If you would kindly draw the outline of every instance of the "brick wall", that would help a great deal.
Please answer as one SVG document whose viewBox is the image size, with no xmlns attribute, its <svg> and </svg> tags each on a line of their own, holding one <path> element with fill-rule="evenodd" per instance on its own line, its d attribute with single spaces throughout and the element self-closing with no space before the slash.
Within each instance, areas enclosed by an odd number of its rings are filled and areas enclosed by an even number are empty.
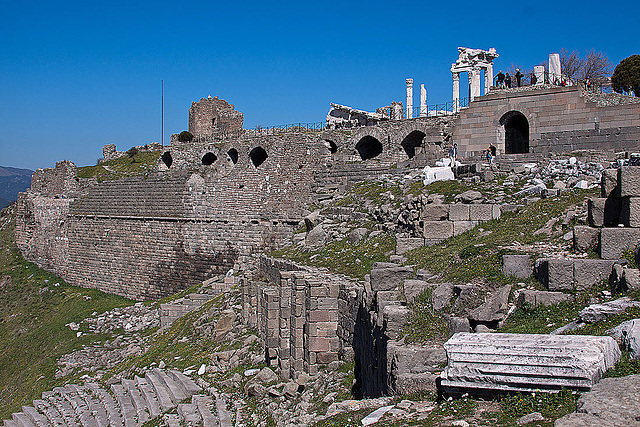
<svg viewBox="0 0 640 427">
<path fill-rule="evenodd" d="M 505 153 L 505 131 L 500 122 L 504 115 L 512 111 L 518 111 L 525 116 L 529 124 L 529 138 L 530 152 L 536 153 L 559 152 L 588 149 L 628 149 L 640 147 L 640 103 L 633 102 L 623 103 L 614 95 L 618 105 L 601 105 L 593 101 L 593 95 L 585 92 L 578 86 L 570 87 L 545 87 L 535 90 L 520 88 L 509 91 L 498 91 L 490 93 L 471 102 L 469 108 L 462 110 L 453 130 L 453 140 L 458 144 L 459 152 L 463 155 L 476 154 L 484 150 L 492 143 L 497 147 L 499 153 Z"/>
</svg>

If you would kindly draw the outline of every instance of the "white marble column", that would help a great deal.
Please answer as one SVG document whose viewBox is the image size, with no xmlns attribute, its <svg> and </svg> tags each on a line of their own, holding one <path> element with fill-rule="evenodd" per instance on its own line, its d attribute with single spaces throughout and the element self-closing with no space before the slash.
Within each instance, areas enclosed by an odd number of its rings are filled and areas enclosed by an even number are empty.
<svg viewBox="0 0 640 427">
<path fill-rule="evenodd" d="M 493 83 L 493 68 L 492 63 L 488 64 L 485 70 L 485 95 L 488 94 Z"/>
<path fill-rule="evenodd" d="M 561 80 L 561 64 L 559 54 L 554 53 L 549 55 L 549 75 L 550 83 L 553 84 Z"/>
<path fill-rule="evenodd" d="M 459 73 L 452 73 L 453 83 L 453 112 L 458 112 L 459 110 Z"/>
<path fill-rule="evenodd" d="M 409 119 L 413 118 L 413 79 L 411 78 L 407 78 L 406 81 L 406 118 Z"/>
<path fill-rule="evenodd" d="M 428 116 L 427 115 L 427 91 L 424 84 L 421 84 L 421 88 L 420 107 L 420 117 Z"/>
<path fill-rule="evenodd" d="M 470 97 L 470 101 L 473 101 L 475 98 L 480 96 L 480 71 L 475 68 L 469 71 L 469 79 L 470 91 L 469 89 Z"/>
<path fill-rule="evenodd" d="M 544 66 L 540 65 L 538 66 L 534 66 L 534 74 L 536 78 L 536 85 L 541 85 L 545 83 L 544 80 L 544 75 L 545 71 Z"/>
</svg>

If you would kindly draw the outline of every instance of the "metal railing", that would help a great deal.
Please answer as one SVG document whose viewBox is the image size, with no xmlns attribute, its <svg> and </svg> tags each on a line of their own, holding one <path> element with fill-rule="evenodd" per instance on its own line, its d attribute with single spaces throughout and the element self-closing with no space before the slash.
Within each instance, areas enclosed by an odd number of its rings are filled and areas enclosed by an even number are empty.
<svg viewBox="0 0 640 427">
<path fill-rule="evenodd" d="M 304 123 L 298 122 L 300 123 L 295 123 L 283 125 L 278 125 L 265 127 L 261 126 L 257 126 L 247 130 L 256 135 L 271 135 L 289 132 L 313 132 L 322 131 L 327 129 L 327 122 L 318 122 Z"/>
<path fill-rule="evenodd" d="M 431 117 L 451 115 L 459 111 L 459 109 L 468 107 L 470 100 L 468 97 L 458 99 L 458 110 L 456 111 L 455 105 L 455 101 L 448 101 L 444 103 L 438 104 L 427 105 L 425 109 L 420 106 L 414 106 L 412 109 L 412 118 L 425 117 Z M 408 117 L 404 117 L 405 119 Z"/>
</svg>

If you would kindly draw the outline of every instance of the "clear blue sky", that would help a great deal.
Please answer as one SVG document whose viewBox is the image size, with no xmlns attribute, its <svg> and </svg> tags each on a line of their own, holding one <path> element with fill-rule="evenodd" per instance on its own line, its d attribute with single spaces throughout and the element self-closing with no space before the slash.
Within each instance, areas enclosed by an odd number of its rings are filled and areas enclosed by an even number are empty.
<svg viewBox="0 0 640 427">
<path fill-rule="evenodd" d="M 614 65 L 631 54 L 640 53 L 640 2 L 627 0 L 610 3 L 592 1 L 549 3 L 540 2 L 454 1 L 386 2 L 368 1 L 316 2 L 160 1 L 146 3 L 113 1 L 109 2 L 5 2 L 2 9 L 0 31 L 0 165 L 35 169 L 53 166 L 57 160 L 69 159 L 80 165 L 95 164 L 104 144 L 116 143 L 119 150 L 160 140 L 160 81 L 164 79 L 165 124 L 164 139 L 187 128 L 188 112 L 191 102 L 210 95 L 226 99 L 245 115 L 245 128 L 291 123 L 324 121 L 331 101 L 369 110 L 405 99 L 405 78 L 414 77 L 414 101 L 419 99 L 419 83 L 427 85 L 429 104 L 451 100 L 451 64 L 457 57 L 457 47 L 496 48 L 500 55 L 494 67 L 506 69 L 513 63 L 529 68 L 546 60 L 549 53 L 565 48 L 583 53 L 590 48 L 604 52 Z"/>
</svg>

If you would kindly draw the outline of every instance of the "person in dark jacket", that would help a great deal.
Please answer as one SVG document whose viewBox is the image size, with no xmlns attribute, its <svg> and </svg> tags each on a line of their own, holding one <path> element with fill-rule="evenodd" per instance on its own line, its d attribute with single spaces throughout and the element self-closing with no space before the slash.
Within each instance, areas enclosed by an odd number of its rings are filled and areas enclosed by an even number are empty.
<svg viewBox="0 0 640 427">
<path fill-rule="evenodd" d="M 511 88 L 511 81 L 512 83 L 511 76 L 508 74 L 510 73 L 507 73 L 505 79 L 505 83 L 507 88 Z"/>
<path fill-rule="evenodd" d="M 502 87 L 504 86 L 504 82 L 505 76 L 502 72 L 501 69 L 498 74 L 496 76 L 496 86 L 498 87 Z"/>
<path fill-rule="evenodd" d="M 521 73 L 519 69 L 517 69 L 516 72 L 515 76 L 517 85 L 517 87 L 520 87 L 521 85 L 521 80 L 524 75 Z"/>
</svg>

